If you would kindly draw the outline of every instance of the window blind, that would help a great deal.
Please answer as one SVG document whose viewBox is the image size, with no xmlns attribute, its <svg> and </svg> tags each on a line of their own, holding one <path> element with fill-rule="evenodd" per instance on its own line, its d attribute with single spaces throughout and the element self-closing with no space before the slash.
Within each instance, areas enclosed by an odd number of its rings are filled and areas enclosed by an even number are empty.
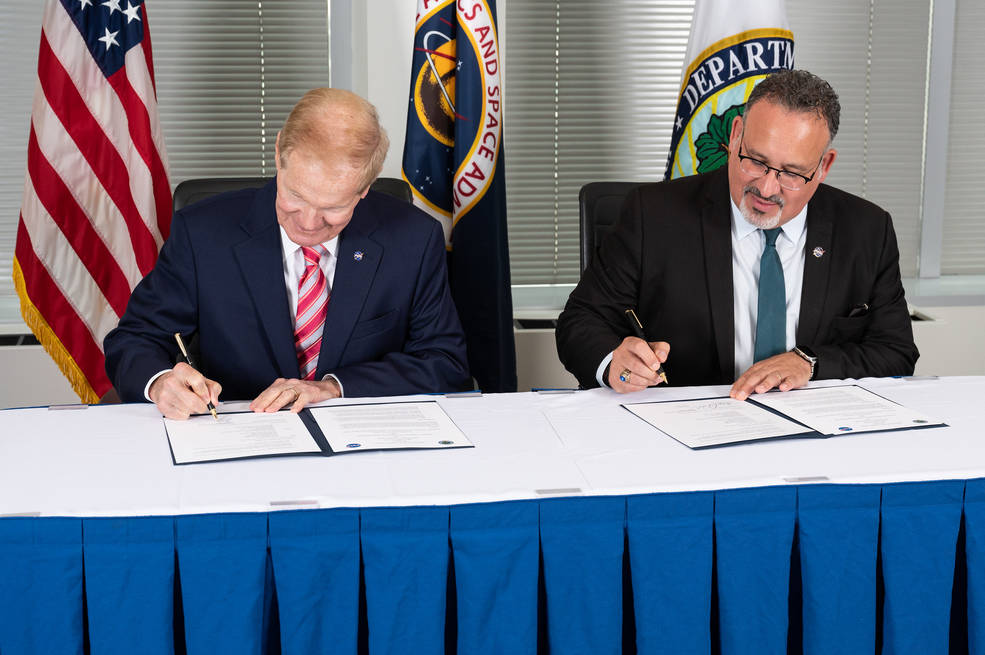
<svg viewBox="0 0 985 655">
<path fill-rule="evenodd" d="M 37 61 L 41 30 L 43 3 L 33 0 L 4 3 L 4 17 L 0 24 L 0 51 L 4 64 L 3 85 L 4 99 L 0 107 L 0 323 L 20 322 L 19 304 L 13 285 L 12 274 L 14 250 L 18 220 L 23 193 L 31 109 L 37 74 Z"/>
<path fill-rule="evenodd" d="M 173 186 L 184 179 L 197 177 L 274 175 L 274 139 L 290 109 L 307 89 L 329 85 L 328 22 L 326 0 L 247 2 L 240 0 L 169 0 L 150 4 L 149 11 L 161 120 L 170 159 L 170 178 Z"/>
<path fill-rule="evenodd" d="M 572 283 L 578 280 L 578 191 L 584 183 L 603 180 L 653 181 L 662 179 L 694 2 L 616 0 L 612 2 L 507 0 L 505 85 L 507 181 L 511 260 L 514 284 Z M 902 274 L 915 276 L 920 224 L 924 108 L 930 0 L 869 1 L 835 0 L 821 4 L 808 0 L 787 0 L 788 18 L 795 37 L 795 62 L 830 81 L 840 96 L 843 108 L 841 129 L 835 143 L 840 155 L 827 181 L 876 202 L 892 213 L 901 248 Z"/>
<path fill-rule="evenodd" d="M 956 3 L 956 17 L 950 112 L 947 179 L 941 266 L 943 274 L 985 274 L 985 187 L 982 183 L 982 164 L 985 153 L 985 132 L 981 128 L 980 120 L 985 99 L 985 79 L 977 55 L 979 42 L 985 32 L 985 4 L 972 0 L 962 0 Z"/>
<path fill-rule="evenodd" d="M 841 127 L 834 144 L 839 154 L 826 182 L 872 201 L 891 213 L 900 248 L 900 267 L 904 277 L 916 276 L 922 192 L 925 95 L 930 13 L 930 0 L 901 0 L 885 1 L 831 0 L 822 5 L 804 0 L 787 0 L 787 12 L 795 40 L 795 66 L 810 70 L 829 81 L 839 95 L 842 108 Z"/>
<path fill-rule="evenodd" d="M 604 3 L 581 0 L 545 1 L 509 0 L 502 5 L 506 13 L 505 120 L 506 173 L 512 280 L 515 285 L 576 282 L 579 272 L 578 191 L 586 182 L 605 180 L 661 180 L 665 166 L 694 0 L 615 0 Z"/>
</svg>

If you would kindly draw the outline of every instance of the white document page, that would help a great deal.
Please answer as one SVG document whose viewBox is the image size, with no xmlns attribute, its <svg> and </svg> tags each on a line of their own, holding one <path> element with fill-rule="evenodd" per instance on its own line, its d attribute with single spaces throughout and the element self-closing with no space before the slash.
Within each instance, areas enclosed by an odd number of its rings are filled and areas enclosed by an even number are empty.
<svg viewBox="0 0 985 655">
<path fill-rule="evenodd" d="M 320 449 L 298 415 L 288 412 L 261 414 L 247 413 L 220 414 L 217 422 L 210 414 L 195 416 L 183 421 L 168 419 L 164 420 L 174 459 L 176 464 L 295 453 L 321 453 Z"/>
<path fill-rule="evenodd" d="M 348 405 L 313 407 L 309 410 L 315 419 L 332 450 L 337 453 L 360 450 L 472 447 L 471 443 L 435 401 L 418 402 Z"/>
<path fill-rule="evenodd" d="M 809 431 L 802 426 L 749 403 L 729 398 L 711 398 L 705 399 L 629 404 L 622 405 L 637 416 L 678 441 L 691 448 L 701 448 L 769 438 L 803 434 Z"/>
<path fill-rule="evenodd" d="M 886 399 L 859 386 L 839 386 L 796 390 L 784 393 L 768 393 L 751 396 L 755 402 L 772 408 L 795 420 L 809 426 L 822 434 L 829 435 L 943 425 L 939 421 Z"/>
</svg>

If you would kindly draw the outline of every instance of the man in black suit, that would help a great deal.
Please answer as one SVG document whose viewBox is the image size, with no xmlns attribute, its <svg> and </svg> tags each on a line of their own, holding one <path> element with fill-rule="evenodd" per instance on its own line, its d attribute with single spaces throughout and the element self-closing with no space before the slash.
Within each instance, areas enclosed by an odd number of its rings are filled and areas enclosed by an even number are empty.
<svg viewBox="0 0 985 655">
<path fill-rule="evenodd" d="M 604 384 L 619 392 L 638 391 L 661 381 L 655 371 L 662 363 L 669 381 L 677 385 L 733 384 L 730 395 L 739 399 L 774 388 L 787 390 L 803 386 L 811 379 L 911 375 L 918 355 L 900 277 L 898 247 L 889 214 L 872 203 L 822 184 L 837 156 L 831 144 L 838 127 L 840 104 L 829 84 L 806 71 L 780 71 L 758 84 L 731 128 L 727 170 L 642 186 L 630 193 L 618 224 L 602 243 L 559 318 L 556 334 L 560 359 L 585 388 Z M 644 328 L 646 341 L 633 336 L 623 312 L 634 307 Z"/>
</svg>

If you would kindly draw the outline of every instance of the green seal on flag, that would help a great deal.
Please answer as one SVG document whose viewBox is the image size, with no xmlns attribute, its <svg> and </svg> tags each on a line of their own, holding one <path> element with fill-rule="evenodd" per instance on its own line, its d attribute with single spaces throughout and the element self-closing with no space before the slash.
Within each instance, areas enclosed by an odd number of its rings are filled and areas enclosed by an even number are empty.
<svg viewBox="0 0 985 655">
<path fill-rule="evenodd" d="M 732 106 L 722 114 L 714 114 L 709 118 L 706 131 L 700 134 L 694 143 L 698 161 L 696 169 L 699 174 L 716 170 L 727 162 L 729 152 L 728 145 L 732 124 L 736 116 L 741 116 L 744 112 L 744 104 Z"/>
</svg>

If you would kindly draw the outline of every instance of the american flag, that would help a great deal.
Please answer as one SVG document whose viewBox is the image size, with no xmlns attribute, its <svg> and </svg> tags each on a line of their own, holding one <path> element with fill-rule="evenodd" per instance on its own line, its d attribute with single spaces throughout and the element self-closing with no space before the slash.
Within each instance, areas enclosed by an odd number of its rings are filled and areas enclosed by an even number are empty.
<svg viewBox="0 0 985 655">
<path fill-rule="evenodd" d="M 172 207 L 165 148 L 159 123 L 146 8 L 141 0 L 46 0 L 38 60 L 38 83 L 33 102 L 24 190 L 13 267 L 23 318 L 61 369 L 83 401 L 94 402 L 112 388 L 104 369 L 102 341 L 124 312 L 131 290 L 153 266 L 169 228 Z"/>
</svg>

